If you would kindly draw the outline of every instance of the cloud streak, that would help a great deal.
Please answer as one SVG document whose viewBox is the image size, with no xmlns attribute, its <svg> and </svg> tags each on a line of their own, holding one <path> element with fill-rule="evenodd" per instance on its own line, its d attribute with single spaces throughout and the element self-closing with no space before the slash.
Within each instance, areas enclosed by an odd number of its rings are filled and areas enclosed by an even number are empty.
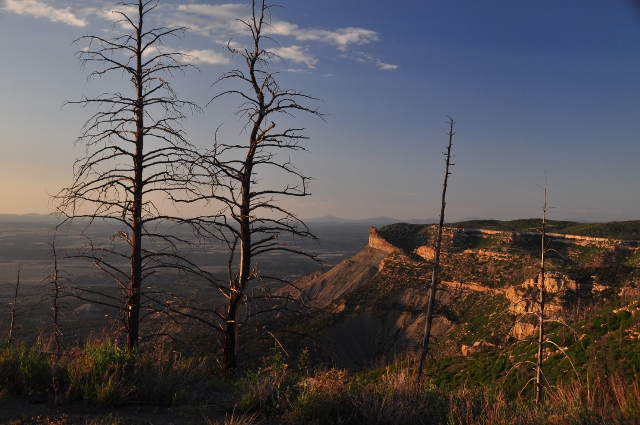
<svg viewBox="0 0 640 425">
<path fill-rule="evenodd" d="M 248 30 L 245 25 L 238 21 L 240 19 L 247 19 L 249 16 L 249 10 L 245 5 L 235 4 L 209 5 L 203 4 L 189 4 L 187 5 L 179 5 L 170 13 L 166 16 L 165 21 L 167 25 L 188 27 L 194 32 L 205 37 L 216 38 L 224 38 L 233 35 L 245 35 L 249 34 Z"/>
<path fill-rule="evenodd" d="M 391 70 L 395 70 L 399 68 L 399 65 L 390 64 L 382 62 L 381 60 L 370 55 L 362 52 L 356 52 L 356 60 L 361 63 L 369 63 L 373 64 L 381 70 L 387 71 Z"/>
<path fill-rule="evenodd" d="M 177 59 L 176 55 L 181 55 L 180 60 L 186 63 L 195 64 L 226 65 L 232 62 L 230 59 L 224 55 L 211 49 L 193 49 L 189 50 L 174 48 L 170 46 L 157 46 L 153 49 L 148 49 L 144 51 L 143 56 L 148 58 L 149 57 L 158 54 L 170 55 Z"/>
<path fill-rule="evenodd" d="M 170 21 L 185 25 L 204 36 L 221 36 L 223 31 L 227 35 L 249 35 L 248 28 L 240 21 L 246 21 L 251 18 L 250 10 L 247 6 L 238 4 L 209 5 L 201 4 L 191 4 L 187 5 L 178 5 Z M 275 19 L 270 22 L 270 26 L 264 30 L 264 35 L 276 35 L 293 37 L 298 41 L 316 41 L 334 46 L 343 51 L 350 45 L 363 45 L 379 40 L 379 34 L 371 30 L 355 27 L 339 28 L 335 30 L 330 30 L 311 28 L 300 28 L 297 24 Z"/>
<path fill-rule="evenodd" d="M 378 69 L 386 71 L 398 69 L 397 65 L 385 63 L 371 55 L 353 51 L 352 47 L 366 45 L 380 40 L 380 34 L 372 30 L 356 27 L 349 27 L 333 29 L 303 28 L 293 23 L 273 18 L 264 32 L 265 36 L 289 37 L 296 41 L 289 46 L 277 46 L 270 50 L 287 62 L 305 66 L 308 70 L 315 69 L 320 60 L 310 51 L 314 43 L 332 47 L 342 52 L 342 57 L 348 57 L 362 63 L 374 64 Z M 214 5 L 200 3 L 180 4 L 161 4 L 161 13 L 154 16 L 163 25 L 171 27 L 188 27 L 192 32 L 210 39 L 215 43 L 226 46 L 228 42 L 236 48 L 242 48 L 242 40 L 251 33 L 243 22 L 251 18 L 251 8 L 244 4 L 229 3 Z M 75 1 L 77 6 L 72 13 L 70 7 L 56 6 L 51 0 L 5 0 L 0 6 L 1 11 L 31 16 L 78 27 L 87 27 L 89 18 L 112 20 L 120 16 L 112 11 L 88 6 L 84 2 Z M 193 63 L 217 65 L 225 65 L 231 62 L 223 53 L 208 49 L 204 50 L 195 49 L 187 52 L 191 57 L 189 61 Z M 114 9 L 126 13 L 135 14 L 136 10 L 120 5 Z M 121 21 L 119 26 L 129 28 L 128 23 Z"/>
<path fill-rule="evenodd" d="M 216 42 L 224 45 L 235 36 L 245 36 L 250 35 L 247 27 L 242 22 L 251 18 L 251 9 L 245 5 L 228 3 L 219 5 L 195 4 L 178 5 L 166 18 L 166 24 L 184 26 L 203 36 L 211 38 Z M 380 35 L 377 31 L 356 27 L 337 28 L 333 30 L 313 28 L 302 28 L 296 24 L 282 20 L 273 19 L 263 33 L 267 36 L 291 37 L 299 42 L 315 42 L 331 46 L 342 52 L 347 52 L 350 47 L 366 45 L 380 40 Z M 310 48 L 297 45 L 292 45 L 288 47 L 278 47 L 271 50 L 285 60 L 304 65 L 314 70 L 319 60 L 310 53 Z M 373 56 L 356 53 L 358 62 L 373 63 L 381 70 L 391 70 L 398 69 L 397 65 L 385 63 Z M 237 45 L 237 41 L 232 42 Z"/>
<path fill-rule="evenodd" d="M 209 49 L 204 50 L 198 50 L 182 51 L 186 56 L 184 60 L 187 62 L 195 64 L 225 65 L 230 63 L 231 61 L 226 57 L 222 54 Z"/>
<path fill-rule="evenodd" d="M 67 25 L 81 27 L 87 26 L 87 21 L 78 17 L 73 13 L 71 12 L 69 7 L 63 8 L 56 8 L 43 2 L 36 0 L 5 0 L 5 4 L 1 7 L 3 11 L 24 15 L 34 16 L 34 17 L 47 19 L 53 22 L 59 22 Z"/>
<path fill-rule="evenodd" d="M 271 52 L 283 59 L 285 61 L 290 61 L 296 63 L 305 64 L 309 68 L 314 69 L 318 61 L 314 56 L 310 54 L 308 49 L 303 47 L 294 45 L 289 47 L 282 47 L 271 49 Z"/>
<path fill-rule="evenodd" d="M 298 25 L 289 23 L 284 21 L 275 21 L 265 33 L 268 35 L 292 36 L 299 41 L 317 41 L 335 46 L 341 51 L 345 51 L 349 45 L 359 45 L 368 44 L 379 39 L 379 34 L 374 31 L 356 27 L 340 28 L 332 31 L 320 29 L 301 29 Z"/>
</svg>

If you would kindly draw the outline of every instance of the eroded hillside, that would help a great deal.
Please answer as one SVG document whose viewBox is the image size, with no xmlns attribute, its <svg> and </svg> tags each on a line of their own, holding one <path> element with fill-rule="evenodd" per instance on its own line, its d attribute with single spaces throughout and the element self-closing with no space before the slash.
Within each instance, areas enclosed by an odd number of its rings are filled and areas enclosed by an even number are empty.
<svg viewBox="0 0 640 425">
<path fill-rule="evenodd" d="M 297 282 L 301 292 L 296 295 L 312 307 L 311 313 L 288 324 L 302 334 L 313 336 L 312 350 L 322 361 L 357 369 L 404 351 L 417 349 L 423 331 L 425 306 L 431 277 L 435 226 L 396 224 L 377 229 L 370 228 L 368 247 L 325 273 L 317 273 Z M 435 320 L 436 355 L 440 376 L 451 382 L 470 379 L 484 382 L 504 375 L 511 366 L 531 354 L 532 345 L 529 337 L 536 331 L 532 313 L 537 307 L 532 301 L 539 281 L 539 257 L 541 238 L 538 232 L 463 228 L 445 228 L 441 275 L 443 289 L 439 294 L 438 316 Z M 551 334 L 562 340 L 547 348 L 546 356 L 557 371 L 569 369 L 568 357 L 587 358 L 589 350 L 607 343 L 606 338 L 594 339 L 590 337 L 595 325 L 592 321 L 625 322 L 626 329 L 613 326 L 612 332 L 620 331 L 618 337 L 637 345 L 635 314 L 639 288 L 640 254 L 637 241 L 551 233 L 545 285 L 551 299 L 548 310 Z M 610 331 L 603 333 L 597 328 L 600 337 L 607 337 Z M 632 366 L 640 369 L 640 361 Z"/>
</svg>

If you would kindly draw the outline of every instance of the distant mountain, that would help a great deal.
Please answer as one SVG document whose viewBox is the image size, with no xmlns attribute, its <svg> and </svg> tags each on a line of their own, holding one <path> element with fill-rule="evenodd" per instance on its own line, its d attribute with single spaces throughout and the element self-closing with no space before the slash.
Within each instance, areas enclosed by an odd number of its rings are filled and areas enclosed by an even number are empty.
<svg viewBox="0 0 640 425">
<path fill-rule="evenodd" d="M 0 222 L 27 223 L 36 223 L 40 222 L 45 223 L 52 223 L 61 221 L 55 215 L 51 214 L 45 214 L 30 213 L 26 214 L 0 214 Z"/>
<path fill-rule="evenodd" d="M 436 223 L 439 219 L 422 219 L 402 220 L 384 216 L 364 219 L 346 219 L 337 217 L 330 214 L 323 217 L 307 219 L 303 220 L 308 224 L 350 224 L 365 225 L 377 227 L 383 226 L 395 223 L 426 224 Z"/>
</svg>

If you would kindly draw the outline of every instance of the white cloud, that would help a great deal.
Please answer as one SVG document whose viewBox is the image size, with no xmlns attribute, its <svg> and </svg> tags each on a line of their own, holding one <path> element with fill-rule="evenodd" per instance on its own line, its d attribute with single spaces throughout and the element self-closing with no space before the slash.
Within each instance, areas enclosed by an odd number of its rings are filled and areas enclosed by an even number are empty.
<svg viewBox="0 0 640 425">
<path fill-rule="evenodd" d="M 293 45 L 286 47 L 275 46 L 270 50 L 287 62 L 304 65 L 308 69 L 314 69 L 319 61 L 311 51 L 314 42 L 332 46 L 360 62 L 373 64 L 382 70 L 397 70 L 397 65 L 385 63 L 369 55 L 359 52 L 353 52 L 349 47 L 364 45 L 379 41 L 380 37 L 376 31 L 355 27 L 349 27 L 333 29 L 303 28 L 296 24 L 274 18 L 264 30 L 264 36 L 290 37 L 300 42 L 312 42 L 307 46 Z M 240 20 L 247 20 L 251 18 L 251 7 L 245 4 L 228 3 L 213 5 L 200 3 L 180 4 L 161 4 L 154 18 L 166 25 L 174 28 L 181 26 L 188 27 L 192 32 L 211 39 L 214 43 L 226 46 L 230 42 L 232 47 L 242 49 L 250 32 Z M 89 18 L 97 18 L 112 21 L 119 18 L 114 9 L 134 17 L 137 13 L 137 9 L 127 6 L 120 5 L 111 10 L 98 6 L 105 4 L 101 1 L 85 2 L 85 0 L 76 0 L 77 7 L 73 9 L 54 5 L 54 0 L 0 0 L 0 10 L 13 13 L 28 15 L 74 26 L 87 27 Z M 230 58 L 211 49 L 201 50 L 194 49 L 187 53 L 192 56 L 189 62 L 207 64 L 230 64 Z M 120 27 L 130 27 L 128 23 L 121 21 Z"/>
<path fill-rule="evenodd" d="M 173 26 L 184 26 L 201 35 L 209 37 L 218 36 L 229 38 L 234 34 L 247 35 L 248 31 L 245 25 L 237 20 L 249 18 L 249 10 L 245 5 L 235 4 L 210 5 L 202 4 L 178 5 L 172 14 L 166 18 L 166 24 Z"/>
<path fill-rule="evenodd" d="M 60 22 L 72 26 L 85 27 L 88 23 L 83 19 L 78 18 L 75 14 L 71 12 L 69 7 L 63 8 L 56 8 L 43 2 L 36 0 L 6 0 L 3 9 L 5 11 L 20 14 L 28 15 L 40 18 L 44 18 L 54 22 Z"/>
<path fill-rule="evenodd" d="M 306 69 L 292 68 L 288 68 L 290 69 L 286 69 L 285 72 L 292 73 L 301 73 L 310 74 L 310 72 Z"/>
<path fill-rule="evenodd" d="M 298 46 L 293 45 L 289 47 L 281 47 L 270 49 L 270 51 L 282 58 L 285 61 L 290 61 L 296 63 L 301 63 L 305 64 L 309 68 L 314 68 L 318 60 L 309 53 L 308 49 Z"/>
<path fill-rule="evenodd" d="M 131 23 L 123 16 L 126 16 L 135 21 L 138 14 L 138 10 L 137 7 L 121 5 L 117 5 L 116 7 L 100 11 L 96 10 L 94 13 L 100 17 L 110 22 L 117 21 L 119 27 L 125 30 L 129 30 L 133 29 Z"/>
<path fill-rule="evenodd" d="M 390 64 L 384 63 L 379 60 L 378 60 L 376 64 L 381 70 L 394 70 L 399 68 L 399 66 L 394 64 Z"/>
<path fill-rule="evenodd" d="M 375 65 L 381 70 L 394 70 L 399 68 L 399 65 L 390 64 L 382 62 L 381 60 L 363 52 L 356 52 L 355 60 L 361 63 L 370 63 Z M 343 55 L 343 57 L 350 57 L 347 55 Z"/>
<path fill-rule="evenodd" d="M 264 33 L 270 35 L 291 36 L 300 41 L 317 41 L 335 46 L 342 51 L 346 50 L 349 45 L 360 45 L 379 40 L 379 34 L 374 31 L 356 27 L 340 28 L 332 31 L 328 30 L 311 28 L 309 29 L 301 29 L 298 25 L 283 21 L 275 21 Z"/>
<path fill-rule="evenodd" d="M 296 32 L 300 31 L 298 25 L 293 24 L 283 21 L 277 21 L 272 23 L 270 27 L 267 31 L 267 33 L 280 35 L 285 36 L 294 36 Z"/>
<path fill-rule="evenodd" d="M 237 4 L 207 5 L 203 4 L 178 5 L 169 21 L 174 25 L 188 26 L 194 31 L 202 35 L 211 36 L 220 36 L 224 31 L 229 39 L 233 35 L 246 35 L 250 33 L 247 28 L 240 20 L 247 20 L 251 17 L 250 8 L 245 5 Z M 343 51 L 350 45 L 360 45 L 379 40 L 379 34 L 374 31 L 362 28 L 350 27 L 333 30 L 310 28 L 301 28 L 296 24 L 279 20 L 273 20 L 263 33 L 267 35 L 293 36 L 297 41 L 316 41 L 334 46 Z"/>
<path fill-rule="evenodd" d="M 120 18 L 123 14 L 132 18 L 136 18 L 138 14 L 138 7 L 124 5 L 119 4 L 115 7 L 104 10 L 105 14 L 108 19 L 116 18 L 116 19 Z"/>
<path fill-rule="evenodd" d="M 188 5 L 179 5 L 177 8 L 178 11 L 185 12 L 197 15 L 206 16 L 210 18 L 221 18 L 227 20 L 236 19 L 244 15 L 248 15 L 248 11 L 246 5 L 235 4 L 209 5 L 205 4 L 192 4 Z"/>
<path fill-rule="evenodd" d="M 242 42 L 250 33 L 247 27 L 242 21 L 248 21 L 251 17 L 251 9 L 248 5 L 228 3 L 216 5 L 200 4 L 199 3 L 177 5 L 163 18 L 165 25 L 187 27 L 197 34 L 208 37 L 218 44 L 225 45 L 230 42 L 233 48 L 240 49 L 244 48 Z M 316 42 L 334 47 L 341 51 L 346 52 L 350 46 L 368 44 L 379 40 L 379 34 L 374 31 L 362 28 L 352 27 L 340 28 L 333 30 L 313 28 L 302 28 L 296 24 L 282 20 L 272 19 L 262 33 L 266 36 L 285 37 L 291 37 L 298 41 L 309 42 Z M 314 69 L 319 61 L 311 52 L 309 46 L 293 45 L 289 47 L 274 47 L 269 49 L 286 61 L 298 64 L 303 64 L 309 69 Z M 397 66 L 379 62 L 377 66 L 381 69 L 387 70 L 397 68 Z"/>
<path fill-rule="evenodd" d="M 215 65 L 222 64 L 222 65 L 231 63 L 227 57 L 220 53 L 216 52 L 212 50 L 191 50 L 182 52 L 187 56 L 184 61 L 196 64 L 208 64 Z"/>
<path fill-rule="evenodd" d="M 148 49 L 144 51 L 143 56 L 148 57 L 159 53 L 162 54 L 180 54 L 185 55 L 179 59 L 176 55 L 174 58 L 186 63 L 197 64 L 207 64 L 216 65 L 220 64 L 225 65 L 231 63 L 230 59 L 222 54 L 213 50 L 207 49 L 201 50 L 197 49 L 187 50 L 178 49 L 168 46 L 156 46 L 152 49 Z"/>
</svg>

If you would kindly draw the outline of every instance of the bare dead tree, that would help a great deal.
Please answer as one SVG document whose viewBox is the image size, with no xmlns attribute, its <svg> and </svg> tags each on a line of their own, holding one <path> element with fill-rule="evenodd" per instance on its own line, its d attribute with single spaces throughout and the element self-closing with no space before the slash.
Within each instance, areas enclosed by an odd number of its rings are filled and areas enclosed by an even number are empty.
<svg viewBox="0 0 640 425">
<path fill-rule="evenodd" d="M 533 338 L 518 339 L 513 345 L 520 344 L 535 345 L 537 352 L 534 361 L 528 359 L 515 362 L 505 375 L 505 380 L 511 371 L 522 367 L 533 368 L 534 376 L 530 378 L 522 389 L 521 393 L 532 381 L 535 386 L 535 403 L 541 403 L 545 384 L 544 367 L 544 349 L 545 345 L 551 346 L 561 353 L 570 364 L 576 378 L 580 379 L 577 369 L 567 351 L 551 338 L 547 331 L 547 324 L 554 323 L 561 326 L 573 334 L 576 340 L 579 340 L 579 333 L 562 318 L 554 318 L 546 312 L 547 305 L 553 301 L 559 292 L 548 291 L 546 283 L 548 266 L 547 261 L 549 256 L 554 253 L 560 257 L 563 257 L 558 251 L 550 247 L 551 239 L 548 237 L 546 215 L 554 207 L 547 207 L 547 196 L 546 172 L 545 173 L 545 186 L 538 186 L 543 190 L 544 198 L 542 209 L 542 218 L 540 227 L 534 230 L 540 233 L 541 239 L 540 264 L 537 270 L 537 276 L 534 281 L 538 284 L 532 288 L 532 292 L 522 297 L 519 303 L 524 306 L 524 311 L 516 321 L 531 324 L 537 322 L 537 336 Z M 523 272 L 523 281 L 527 273 Z"/>
<path fill-rule="evenodd" d="M 117 19 L 112 30 L 121 34 L 112 38 L 92 34 L 74 40 L 88 45 L 77 53 L 82 67 L 95 66 L 87 80 L 117 73 L 128 78 L 130 84 L 125 90 L 88 97 L 69 103 L 98 109 L 86 122 L 77 142 L 86 148 L 88 154 L 75 162 L 73 183 L 53 197 L 54 209 L 66 218 L 65 223 L 80 219 L 87 226 L 97 221 L 115 225 L 117 230 L 109 242 L 97 245 L 89 237 L 86 249 L 74 255 L 90 261 L 116 282 L 121 296 L 96 293 L 87 288 L 78 288 L 78 294 L 88 297 L 99 296 L 102 303 L 121 309 L 123 326 L 129 348 L 137 348 L 140 336 L 141 307 L 147 294 L 143 292 L 142 281 L 163 267 L 180 267 L 181 260 L 176 248 L 183 240 L 164 231 L 161 224 L 167 221 L 182 221 L 158 209 L 157 203 L 171 190 L 174 173 L 181 163 L 181 156 L 193 152 L 180 123 L 187 117 L 182 111 L 189 108 L 192 112 L 200 109 L 193 103 L 179 99 L 168 81 L 177 73 L 184 73 L 190 65 L 184 63 L 185 54 L 171 50 L 165 44 L 165 39 L 183 36 L 185 27 L 171 28 L 149 25 L 150 16 L 158 6 L 159 0 L 140 0 L 131 2 L 124 1 L 112 12 Z"/>
<path fill-rule="evenodd" d="M 16 318 L 22 313 L 19 308 L 20 298 L 19 299 L 20 277 L 20 267 L 19 265 L 15 285 L 12 285 L 13 292 L 12 301 L 9 303 L 11 307 L 11 316 L 9 328 L 8 339 L 8 344 L 11 345 L 13 341 L 14 332 L 17 326 L 16 322 Z"/>
<path fill-rule="evenodd" d="M 429 352 L 429 347 L 431 336 L 431 330 L 434 313 L 438 280 L 438 272 L 440 256 L 446 201 L 445 201 L 448 179 L 450 174 L 449 167 L 454 164 L 450 163 L 451 157 L 452 138 L 454 134 L 453 127 L 455 123 L 453 119 L 449 117 L 450 132 L 448 133 L 449 137 L 449 142 L 445 154 L 446 160 L 441 205 L 441 210 L 437 236 L 435 249 L 434 260 L 431 283 L 429 290 L 429 299 L 427 308 L 424 337 L 423 338 L 420 358 L 417 373 L 418 379 L 422 379 L 424 364 Z"/>
<path fill-rule="evenodd" d="M 58 358 L 61 354 L 61 341 L 62 333 L 60 323 L 62 319 L 63 311 L 69 309 L 65 301 L 71 295 L 68 290 L 69 277 L 63 273 L 60 269 L 58 261 L 58 251 L 56 247 L 55 235 L 50 245 L 51 259 L 49 266 L 50 274 L 44 281 L 44 296 L 42 301 L 49 301 L 50 305 L 50 322 L 55 353 Z"/>
<path fill-rule="evenodd" d="M 540 268 L 539 291 L 538 343 L 537 344 L 536 383 L 536 393 L 535 402 L 539 404 L 542 398 L 543 376 L 543 347 L 546 338 L 545 331 L 545 305 L 546 299 L 545 276 L 545 255 L 547 250 L 546 229 L 547 197 L 546 183 L 543 190 L 544 192 L 544 202 L 542 210 L 541 237 L 541 259 Z"/>
<path fill-rule="evenodd" d="M 296 90 L 282 88 L 275 79 L 277 74 L 270 69 L 270 63 L 281 58 L 263 45 L 272 40 L 263 33 L 268 27 L 273 6 L 254 0 L 252 4 L 252 14 L 249 19 L 240 21 L 252 35 L 252 44 L 243 49 L 228 43 L 228 50 L 243 61 L 247 68 L 233 70 L 222 75 L 213 86 L 224 81 L 235 85 L 212 98 L 212 102 L 224 96 L 236 96 L 243 102 L 236 113 L 244 124 L 243 132 L 249 136 L 246 142 L 226 143 L 215 142 L 214 147 L 197 161 L 198 172 L 191 170 L 189 179 L 199 179 L 199 190 L 191 192 L 188 202 L 207 200 L 216 212 L 200 219 L 209 236 L 223 242 L 229 251 L 226 280 L 212 282 L 215 288 L 225 296 L 225 305 L 212 310 L 220 324 L 217 328 L 224 334 L 222 369 L 227 370 L 237 367 L 239 326 L 264 311 L 283 307 L 257 301 L 281 299 L 289 302 L 292 297 L 285 295 L 278 297 L 270 291 L 269 282 L 286 283 L 282 278 L 260 274 L 255 259 L 262 254 L 280 252 L 316 258 L 282 238 L 315 238 L 304 223 L 293 213 L 278 204 L 278 197 L 307 197 L 309 179 L 291 163 L 289 152 L 306 150 L 299 142 L 309 139 L 302 134 L 303 128 L 276 129 L 276 116 L 290 116 L 299 111 L 323 118 L 319 111 L 305 106 L 303 101 L 318 101 L 315 98 Z M 269 168 L 297 181 L 280 188 L 261 179 Z M 251 303 L 254 311 L 240 311 Z"/>
<path fill-rule="evenodd" d="M 59 324 L 60 308 L 60 301 L 62 297 L 62 292 L 61 283 L 59 277 L 59 273 L 57 253 L 55 246 L 55 239 L 50 243 L 52 259 L 52 264 L 51 287 L 50 291 L 51 299 L 51 315 L 52 333 L 54 341 L 55 351 L 56 355 L 59 356 L 61 351 L 60 339 L 61 333 Z"/>
</svg>

